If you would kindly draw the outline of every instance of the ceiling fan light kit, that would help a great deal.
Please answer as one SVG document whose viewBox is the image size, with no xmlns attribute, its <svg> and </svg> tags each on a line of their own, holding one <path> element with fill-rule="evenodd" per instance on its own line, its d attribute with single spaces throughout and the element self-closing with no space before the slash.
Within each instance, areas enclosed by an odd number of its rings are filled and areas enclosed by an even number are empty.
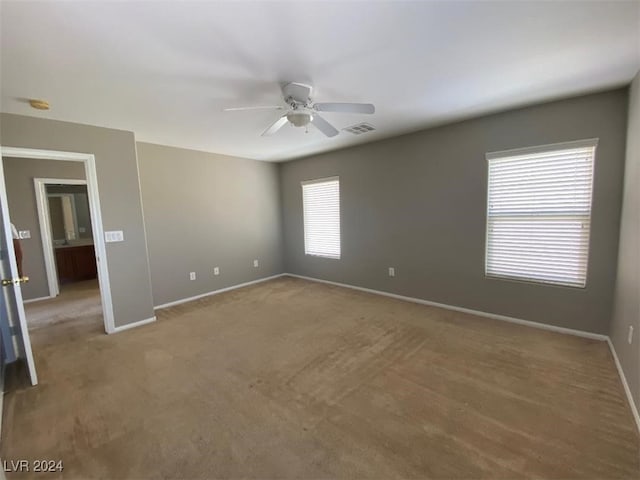
<svg viewBox="0 0 640 480">
<path fill-rule="evenodd" d="M 287 120 L 295 127 L 304 127 L 308 125 L 313 119 L 313 115 L 309 113 L 305 112 L 291 111 L 286 116 Z"/>
<path fill-rule="evenodd" d="M 283 98 L 288 107 L 278 106 L 261 106 L 228 108 L 224 111 L 234 111 L 268 109 L 281 110 L 287 108 L 288 112 L 277 120 L 263 132 L 262 136 L 272 135 L 282 128 L 287 122 L 296 127 L 306 127 L 311 123 L 327 137 L 333 137 L 340 132 L 316 112 L 324 112 L 372 114 L 376 111 L 373 104 L 349 103 L 315 103 L 311 100 L 312 86 L 302 83 L 292 82 L 285 84 L 282 88 Z"/>
</svg>

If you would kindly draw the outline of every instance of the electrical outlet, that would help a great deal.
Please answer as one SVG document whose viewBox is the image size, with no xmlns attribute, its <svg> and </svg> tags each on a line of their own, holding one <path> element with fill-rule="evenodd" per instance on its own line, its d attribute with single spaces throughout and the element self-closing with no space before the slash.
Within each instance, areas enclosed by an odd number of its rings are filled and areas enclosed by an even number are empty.
<svg viewBox="0 0 640 480">
<path fill-rule="evenodd" d="M 30 239 L 31 237 L 30 230 L 22 230 L 24 231 L 19 231 L 19 238 L 22 239 Z"/>
<path fill-rule="evenodd" d="M 388 269 L 388 273 L 389 277 L 395 277 L 395 268 L 393 267 L 389 267 Z"/>
<path fill-rule="evenodd" d="M 191 281 L 196 280 L 196 272 L 190 272 L 190 279 Z"/>
<path fill-rule="evenodd" d="M 217 275 L 215 276 L 219 275 L 220 271 L 219 272 L 219 267 L 214 267 L 213 271 L 214 275 Z"/>
<path fill-rule="evenodd" d="M 255 259 L 253 262 L 253 266 L 256 268 L 259 267 L 259 260 Z"/>
<path fill-rule="evenodd" d="M 632 344 L 633 338 L 633 333 L 634 329 L 633 326 L 630 325 L 629 327 L 628 336 L 628 343 L 631 344 Z"/>
</svg>

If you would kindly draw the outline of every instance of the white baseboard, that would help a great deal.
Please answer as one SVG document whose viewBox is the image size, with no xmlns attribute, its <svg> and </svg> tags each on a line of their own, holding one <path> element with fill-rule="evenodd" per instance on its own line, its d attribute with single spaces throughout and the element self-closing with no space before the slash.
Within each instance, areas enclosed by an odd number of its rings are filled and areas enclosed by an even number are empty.
<svg viewBox="0 0 640 480">
<path fill-rule="evenodd" d="M 136 322 L 120 326 L 115 327 L 113 331 L 108 333 L 117 333 L 130 329 L 145 325 L 156 321 L 156 317 L 154 316 L 150 318 L 149 318 Z"/>
<path fill-rule="evenodd" d="M 629 386 L 625 375 L 613 344 L 609 338 L 607 338 L 607 342 L 613 356 L 615 364 L 622 382 L 635 422 L 638 429 L 640 432 L 640 415 L 636 406 Z"/>
<path fill-rule="evenodd" d="M 41 301 L 49 299 L 55 298 L 55 296 L 42 296 L 44 297 L 39 297 L 32 299 L 27 300 L 23 300 L 23 304 L 26 304 Z"/>
<path fill-rule="evenodd" d="M 210 296 L 222 293 L 244 287 L 264 282 L 281 277 L 288 274 L 279 274 L 239 284 L 208 292 L 194 296 L 170 302 L 159 305 L 154 307 L 154 310 L 157 310 L 170 307 L 189 302 Z"/>
<path fill-rule="evenodd" d="M 285 273 L 288 276 L 328 284 L 347 288 L 406 301 L 445 309 L 484 317 L 508 322 L 550 331 L 603 341 L 609 339 L 606 335 L 562 327 L 496 314 L 435 302 L 418 298 L 405 296 L 382 291 L 346 284 L 289 273 Z"/>
</svg>

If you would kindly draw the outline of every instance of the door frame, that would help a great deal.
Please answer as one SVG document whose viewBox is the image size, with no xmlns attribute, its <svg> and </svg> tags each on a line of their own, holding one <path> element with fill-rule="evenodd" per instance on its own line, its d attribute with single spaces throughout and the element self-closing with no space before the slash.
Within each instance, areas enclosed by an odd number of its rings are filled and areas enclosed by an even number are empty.
<svg viewBox="0 0 640 480">
<path fill-rule="evenodd" d="M 50 213 L 48 201 L 49 196 L 46 191 L 46 187 L 51 184 L 60 185 L 87 185 L 87 181 L 80 179 L 37 178 L 34 178 L 34 184 L 38 217 L 39 223 L 49 291 L 49 298 L 59 295 L 59 284 L 56 267 L 50 218 Z M 87 196 L 88 195 L 88 185 L 87 187 Z"/>
<path fill-rule="evenodd" d="M 94 154 L 4 146 L 0 145 L 0 188 L 2 197 L 5 201 L 4 207 L 8 216 L 8 205 L 6 201 L 6 189 L 3 162 L 3 157 L 11 157 L 35 159 L 83 162 L 84 166 L 94 243 L 98 273 L 105 332 L 109 334 L 116 332 L 107 260 L 106 245 L 101 210 L 95 159 Z"/>
</svg>

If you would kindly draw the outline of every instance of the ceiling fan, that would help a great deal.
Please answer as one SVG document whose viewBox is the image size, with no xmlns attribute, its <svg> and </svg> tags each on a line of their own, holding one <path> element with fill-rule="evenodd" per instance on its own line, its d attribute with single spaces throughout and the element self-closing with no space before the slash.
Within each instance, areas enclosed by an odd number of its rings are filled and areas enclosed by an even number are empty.
<svg viewBox="0 0 640 480">
<path fill-rule="evenodd" d="M 275 106 L 260 106 L 229 108 L 223 110 L 228 111 L 259 110 L 267 109 L 288 111 L 263 132 L 261 136 L 269 136 L 274 134 L 288 122 L 297 127 L 307 127 L 310 123 L 328 137 L 336 136 L 340 132 L 328 122 L 320 116 L 318 112 L 328 112 L 374 114 L 375 110 L 374 104 L 352 103 L 314 103 L 310 98 L 313 87 L 306 84 L 292 82 L 282 86 L 282 92 L 286 106 L 279 105 Z"/>
</svg>

